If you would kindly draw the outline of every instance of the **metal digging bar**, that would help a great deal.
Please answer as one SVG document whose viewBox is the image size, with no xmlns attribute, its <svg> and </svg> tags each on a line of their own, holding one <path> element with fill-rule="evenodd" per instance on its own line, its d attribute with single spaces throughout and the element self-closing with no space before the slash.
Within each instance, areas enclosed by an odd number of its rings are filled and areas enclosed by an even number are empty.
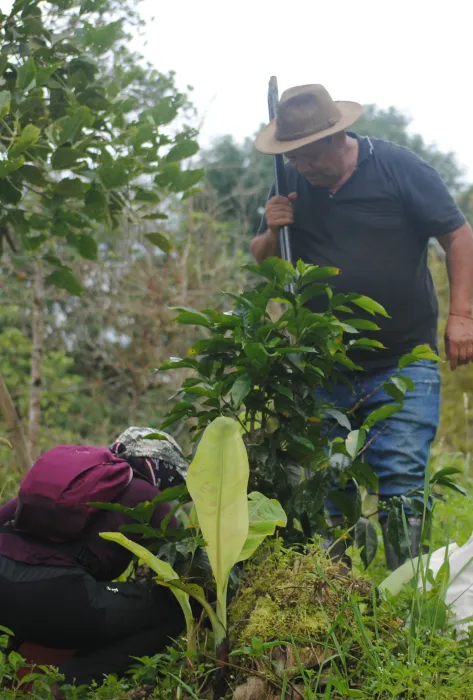
<svg viewBox="0 0 473 700">
<path fill-rule="evenodd" d="M 274 155 L 275 187 L 275 195 L 287 197 L 288 193 L 285 173 L 284 160 L 282 155 Z M 268 101 L 269 117 L 271 121 L 276 119 L 279 101 L 278 92 L 278 85 L 276 76 L 272 76 L 269 81 L 268 94 Z M 290 231 L 289 226 L 284 226 L 280 228 L 280 247 L 281 257 L 292 264 L 292 259 L 290 241 Z"/>
</svg>

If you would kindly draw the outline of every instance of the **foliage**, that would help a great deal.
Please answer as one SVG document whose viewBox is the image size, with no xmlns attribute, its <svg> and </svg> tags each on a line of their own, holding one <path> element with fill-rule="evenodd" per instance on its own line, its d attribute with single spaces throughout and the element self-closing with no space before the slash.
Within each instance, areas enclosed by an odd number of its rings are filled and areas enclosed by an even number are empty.
<svg viewBox="0 0 473 700">
<path fill-rule="evenodd" d="M 437 358 L 429 348 L 420 346 L 399 361 L 399 370 L 383 387 L 393 401 L 370 414 L 359 430 L 351 430 L 350 415 L 345 415 L 318 399 L 317 388 L 330 386 L 333 381 L 348 381 L 342 371 L 356 368 L 349 355 L 352 348 L 374 349 L 380 346 L 380 342 L 362 337 L 359 330 L 376 329 L 377 325 L 366 317 L 387 313 L 378 303 L 357 294 L 333 294 L 326 279 L 339 273 L 336 268 L 322 268 L 298 262 L 296 269 L 284 261 L 275 258 L 249 268 L 264 280 L 254 288 L 239 295 L 231 295 L 234 300 L 232 313 L 223 314 L 210 309 L 199 311 L 178 307 L 176 320 L 183 325 L 196 324 L 207 330 L 207 337 L 194 344 L 184 359 L 173 358 L 161 367 L 162 371 L 186 368 L 194 371 L 194 375 L 185 379 L 178 393 L 179 399 L 163 423 L 163 428 L 187 419 L 196 440 L 213 419 L 221 415 L 238 419 L 249 454 L 251 488 L 279 501 L 289 517 L 288 537 L 296 541 L 313 536 L 323 525 L 324 504 L 328 496 L 336 501 L 351 526 L 357 525 L 357 540 L 363 545 L 367 565 L 375 554 L 377 538 L 371 522 L 362 519 L 360 485 L 376 491 L 377 481 L 371 469 L 359 458 L 370 430 L 375 423 L 386 419 L 402 406 L 404 393 L 413 385 L 402 373 L 402 367 L 421 358 Z M 329 310 L 324 314 L 315 314 L 303 305 L 315 294 L 327 294 Z M 354 503 L 337 490 L 351 479 L 359 493 Z M 267 307 L 274 300 L 286 303 L 287 308 L 279 318 L 272 320 Z M 331 427 L 338 424 L 347 430 L 346 438 L 331 439 Z M 360 316 L 342 322 L 335 314 L 352 312 L 361 309 Z"/>
<path fill-rule="evenodd" d="M 188 473 L 187 484 L 194 503 L 195 515 L 205 540 L 205 547 L 216 585 L 217 603 L 216 614 L 205 598 L 204 590 L 194 583 L 190 584 L 180 578 L 169 563 L 161 560 L 144 547 L 130 540 L 121 533 L 101 533 L 104 539 L 118 543 L 133 553 L 157 574 L 156 581 L 172 590 L 182 609 L 186 620 L 189 649 L 194 650 L 196 646 L 193 616 L 189 601 L 190 595 L 202 605 L 212 624 L 217 655 L 227 633 L 227 590 L 231 571 L 237 562 L 248 559 L 256 550 L 268 534 L 273 534 L 277 524 L 285 525 L 285 515 L 278 504 L 271 501 L 261 494 L 247 494 L 249 470 L 246 450 L 236 422 L 229 418 L 218 417 L 206 429 Z M 126 508 L 118 504 L 94 504 L 105 510 L 122 512 L 138 519 L 146 517 L 148 523 L 157 502 L 170 501 L 175 497 L 177 489 L 182 497 L 181 486 L 162 492 L 150 503 L 142 504 L 134 509 Z M 159 538 L 161 533 L 153 533 L 148 524 L 143 527 L 122 526 L 121 530 Z"/>
<path fill-rule="evenodd" d="M 313 546 L 309 546 L 307 558 L 294 548 L 286 548 L 277 540 L 265 545 L 247 565 L 240 592 L 229 610 L 230 629 L 242 636 L 229 660 L 231 673 L 229 699 L 250 681 L 260 694 L 233 696 L 254 699 L 288 700 L 302 696 L 316 700 L 352 697 L 362 700 L 390 700 L 395 697 L 423 700 L 440 699 L 469 700 L 473 678 L 471 664 L 471 637 L 457 640 L 448 626 L 437 626 L 435 633 L 422 623 L 413 630 L 403 624 L 415 600 L 427 610 L 436 610 L 435 596 L 422 602 L 423 591 L 408 589 L 401 596 L 388 600 L 379 600 L 370 593 L 372 583 L 355 571 L 349 577 Z M 131 700 L 144 697 L 171 700 L 208 700 L 217 666 L 210 655 L 201 660 L 189 655 L 177 641 L 173 646 L 152 658 L 140 658 L 129 677 L 121 681 L 109 676 L 101 688 L 65 689 L 67 698 Z M 447 544 L 449 538 L 463 544 L 471 533 L 473 523 L 466 499 L 451 493 L 445 502 L 438 502 L 433 526 L 435 547 Z M 314 635 L 309 646 L 280 624 L 281 617 L 292 622 L 296 618 L 299 629 L 305 624 L 305 635 L 311 619 L 316 620 L 324 632 L 320 637 Z M 274 595 L 279 604 L 288 603 L 272 620 L 278 627 L 272 631 L 267 616 L 251 614 L 257 609 L 263 610 L 268 593 Z M 15 677 L 20 660 L 13 654 L 10 661 L 4 654 L 0 658 L 0 679 Z M 34 698 L 46 697 L 48 688 L 58 677 L 53 673 L 40 679 Z M 2 689 L 2 699 L 17 700 L 24 696 L 17 690 Z M 303 586 L 302 597 L 304 604 L 300 604 L 291 572 L 295 572 L 297 583 Z M 250 588 L 256 584 L 261 596 L 252 597 Z M 455 465 L 441 461 L 433 470 Z M 311 605 L 312 617 L 306 620 L 307 605 Z M 259 631 L 261 636 L 250 636 L 249 631 Z M 419 616 L 427 623 L 433 617 Z M 314 607 L 314 600 L 322 603 Z"/>
<path fill-rule="evenodd" d="M 363 135 L 384 139 L 408 148 L 416 153 L 438 171 L 448 188 L 454 192 L 458 192 L 463 184 L 463 169 L 459 166 L 456 155 L 452 152 L 445 153 L 441 151 L 433 144 L 427 144 L 420 134 L 410 134 L 409 129 L 411 119 L 393 106 L 386 109 L 379 108 L 374 104 L 364 106 L 364 115 L 353 125 L 353 130 Z"/>
<path fill-rule="evenodd" d="M 42 449 L 52 444 L 71 442 L 74 436 L 73 427 L 69 421 L 69 414 L 82 385 L 82 379 L 74 370 L 74 361 L 63 348 L 51 348 L 45 353 L 41 404 L 43 419 L 41 442 Z M 28 334 L 27 324 L 24 324 L 13 305 L 0 306 L 0 364 L 3 377 L 12 390 L 12 396 L 20 416 L 27 416 L 30 390 L 29 379 L 31 364 L 31 340 Z M 13 468 L 15 455 L 0 443 L 0 461 L 5 472 Z M 3 499 L 15 489 L 16 479 L 12 481 L 2 493 Z"/>
<path fill-rule="evenodd" d="M 260 223 L 264 203 L 273 178 L 273 166 L 272 159 L 263 157 L 255 150 L 253 138 L 248 138 L 241 144 L 237 143 L 232 136 L 228 135 L 216 139 L 212 146 L 201 153 L 200 160 L 206 172 L 204 191 L 197 197 L 197 207 L 205 201 L 217 219 L 232 223 L 234 229 L 241 230 L 246 234 L 255 233 Z"/>
<path fill-rule="evenodd" d="M 195 507 L 199 526 L 205 540 L 207 553 L 215 579 L 217 594 L 217 614 L 226 629 L 227 588 L 230 572 L 237 561 L 248 537 L 249 529 L 249 518 L 247 494 L 249 475 L 249 468 L 245 445 L 239 432 L 237 423 L 230 418 L 218 417 L 205 430 L 187 475 L 187 486 Z"/>
<path fill-rule="evenodd" d="M 135 16 L 128 5 L 84 0 L 72 3 L 57 0 L 48 4 L 16 0 L 10 14 L 1 16 L 2 58 L 0 64 L 0 200 L 2 207 L 0 227 L 19 238 L 24 253 L 40 255 L 53 270 L 46 281 L 78 296 L 83 288 L 72 272 L 56 255 L 57 242 L 65 241 L 83 258 L 94 260 L 98 257 L 97 230 L 102 227 L 113 229 L 125 219 L 134 224 L 142 223 L 148 226 L 155 220 L 167 218 L 165 213 L 156 209 L 162 194 L 190 191 L 202 176 L 202 170 L 182 170 L 180 162 L 195 154 L 198 149 L 194 131 L 187 126 L 176 132 L 170 127 L 187 103 L 186 96 L 175 89 L 172 76 L 165 76 L 140 64 L 139 58 L 126 49 L 127 27 Z M 166 250 L 170 243 L 161 233 L 147 230 L 148 240 Z"/>
</svg>

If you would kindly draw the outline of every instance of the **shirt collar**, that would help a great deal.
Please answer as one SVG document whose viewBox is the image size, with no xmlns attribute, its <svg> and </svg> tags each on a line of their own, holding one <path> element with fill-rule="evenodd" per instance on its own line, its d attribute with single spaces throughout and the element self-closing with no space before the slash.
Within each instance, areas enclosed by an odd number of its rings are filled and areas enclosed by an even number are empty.
<svg viewBox="0 0 473 700">
<path fill-rule="evenodd" d="M 358 160 L 357 166 L 359 166 L 362 162 L 366 160 L 373 154 L 374 150 L 374 146 L 369 136 L 361 136 L 355 132 L 347 131 L 347 135 L 357 140 L 359 145 Z"/>
</svg>

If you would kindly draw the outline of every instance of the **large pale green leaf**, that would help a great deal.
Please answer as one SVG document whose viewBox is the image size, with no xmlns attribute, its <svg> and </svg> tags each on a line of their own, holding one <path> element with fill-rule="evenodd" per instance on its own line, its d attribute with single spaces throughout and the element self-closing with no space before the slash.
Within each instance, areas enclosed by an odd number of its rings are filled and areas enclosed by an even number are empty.
<svg viewBox="0 0 473 700">
<path fill-rule="evenodd" d="M 256 550 L 266 537 L 274 534 L 277 527 L 286 527 L 287 523 L 287 517 L 285 511 L 277 500 L 268 498 L 259 492 L 253 492 L 248 496 L 249 518 L 249 529 L 248 536 L 239 557 L 239 561 L 243 561 L 251 557 Z"/>
<path fill-rule="evenodd" d="M 206 428 L 188 472 L 187 485 L 195 506 L 201 531 L 206 542 L 206 549 L 216 582 L 217 592 L 217 613 L 223 625 L 226 626 L 226 597 L 228 580 L 232 567 L 237 563 L 248 536 L 249 522 L 247 492 L 249 469 L 247 453 L 237 422 L 230 418 L 218 417 Z"/>
</svg>

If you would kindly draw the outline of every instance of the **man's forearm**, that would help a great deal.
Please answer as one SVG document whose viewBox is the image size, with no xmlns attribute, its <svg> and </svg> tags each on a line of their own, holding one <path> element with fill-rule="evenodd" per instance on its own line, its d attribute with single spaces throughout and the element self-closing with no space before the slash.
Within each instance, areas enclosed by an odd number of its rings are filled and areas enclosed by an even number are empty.
<svg viewBox="0 0 473 700">
<path fill-rule="evenodd" d="M 450 286 L 450 313 L 465 316 L 471 316 L 473 299 L 473 233 L 469 225 L 465 225 L 450 235 L 446 240 L 441 242 L 446 252 L 446 261 Z"/>
<path fill-rule="evenodd" d="M 269 257 L 280 256 L 279 238 L 279 234 L 270 229 L 268 229 L 264 234 L 256 236 L 252 241 L 250 245 L 251 252 L 258 263 Z"/>
</svg>

